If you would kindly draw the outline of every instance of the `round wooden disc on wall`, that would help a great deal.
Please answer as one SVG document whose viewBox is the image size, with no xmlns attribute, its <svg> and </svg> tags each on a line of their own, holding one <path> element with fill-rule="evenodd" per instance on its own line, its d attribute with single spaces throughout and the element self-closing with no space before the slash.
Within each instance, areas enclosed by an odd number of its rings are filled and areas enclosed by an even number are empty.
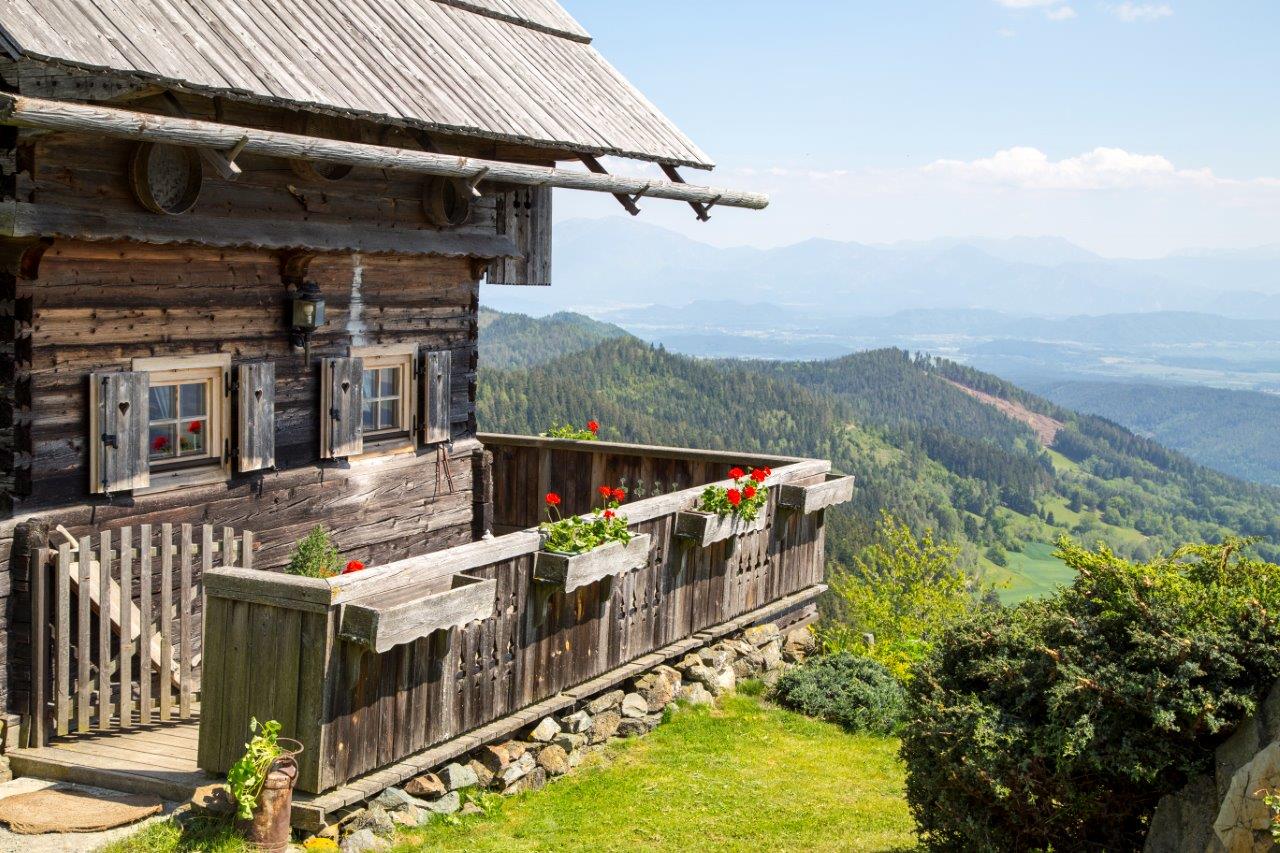
<svg viewBox="0 0 1280 853">
<path fill-rule="evenodd" d="M 322 114 L 307 114 L 301 118 L 299 133 L 303 135 L 350 142 L 362 142 L 359 126 L 352 121 L 338 117 Z M 341 180 L 349 175 L 354 167 L 350 164 L 289 160 L 290 167 L 299 175 L 310 180 L 329 182 Z"/>
<path fill-rule="evenodd" d="M 439 227 L 455 228 L 466 224 L 471 219 L 473 195 L 470 186 L 465 180 L 445 177 L 430 177 L 423 184 L 423 208 L 429 222 Z"/>
<path fill-rule="evenodd" d="M 130 169 L 132 189 L 139 202 L 149 210 L 160 214 L 177 215 L 187 212 L 195 205 L 202 187 L 203 171 L 199 155 L 194 148 L 147 142 L 141 142 L 135 147 Z"/>
</svg>

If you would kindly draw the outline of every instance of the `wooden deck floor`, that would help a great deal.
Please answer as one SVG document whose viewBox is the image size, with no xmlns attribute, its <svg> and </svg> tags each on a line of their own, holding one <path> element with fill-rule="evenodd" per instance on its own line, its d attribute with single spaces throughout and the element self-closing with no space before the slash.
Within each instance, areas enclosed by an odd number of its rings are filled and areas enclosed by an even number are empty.
<svg viewBox="0 0 1280 853">
<path fill-rule="evenodd" d="M 199 717 L 190 720 L 150 725 L 133 729 L 77 734 L 53 739 L 48 747 L 16 750 L 9 753 L 12 770 L 18 775 L 61 781 L 68 781 L 139 793 L 153 793 L 167 800 L 184 801 L 201 785 L 214 781 L 214 777 L 199 770 L 196 763 Z"/>
</svg>

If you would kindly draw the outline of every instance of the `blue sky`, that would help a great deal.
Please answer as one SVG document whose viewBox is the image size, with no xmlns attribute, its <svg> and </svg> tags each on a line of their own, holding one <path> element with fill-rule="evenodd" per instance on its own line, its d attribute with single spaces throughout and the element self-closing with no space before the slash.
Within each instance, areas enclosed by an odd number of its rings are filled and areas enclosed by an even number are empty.
<svg viewBox="0 0 1280 853">
<path fill-rule="evenodd" d="M 1191 247 L 1236 247 L 1280 243 L 1280 2 L 1105 2 L 1061 0 L 936 0 L 932 2 L 772 2 L 716 0 L 565 0 L 565 5 L 594 35 L 597 47 L 719 163 L 711 177 L 691 169 L 686 178 L 770 191 L 775 203 L 764 215 L 725 211 L 706 227 L 693 222 L 686 209 L 650 201 L 642 218 L 710 242 L 776 244 L 814 237 L 879 242 L 947 236 L 1059 235 L 1110 256 L 1152 256 Z M 563 197 L 559 215 L 615 215 L 613 199 Z M 614 170 L 645 171 L 634 164 L 614 164 Z"/>
</svg>

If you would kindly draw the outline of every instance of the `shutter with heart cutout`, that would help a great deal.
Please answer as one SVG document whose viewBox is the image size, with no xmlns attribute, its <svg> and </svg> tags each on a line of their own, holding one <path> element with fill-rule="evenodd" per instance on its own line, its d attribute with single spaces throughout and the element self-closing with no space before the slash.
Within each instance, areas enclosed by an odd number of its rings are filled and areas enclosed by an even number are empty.
<svg viewBox="0 0 1280 853">
<path fill-rule="evenodd" d="M 90 380 L 90 443 L 91 491 L 95 493 L 114 493 L 149 487 L 149 375 L 144 372 L 91 373 Z"/>
<path fill-rule="evenodd" d="M 263 361 L 237 365 L 236 382 L 237 387 L 236 400 L 236 468 L 240 473 L 272 468 L 275 464 L 275 362 Z"/>
<path fill-rule="evenodd" d="M 326 358 L 322 360 L 322 394 L 320 418 L 321 430 L 321 458 L 340 458 L 358 455 L 363 452 L 362 380 L 363 376 L 363 358 Z"/>
</svg>

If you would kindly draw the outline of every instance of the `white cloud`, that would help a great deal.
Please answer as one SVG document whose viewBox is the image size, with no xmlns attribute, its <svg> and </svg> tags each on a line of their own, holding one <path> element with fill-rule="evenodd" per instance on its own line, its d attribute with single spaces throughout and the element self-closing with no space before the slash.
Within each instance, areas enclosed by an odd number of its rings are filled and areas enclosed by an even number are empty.
<svg viewBox="0 0 1280 853">
<path fill-rule="evenodd" d="M 1059 21 L 1068 20 L 1077 17 L 1076 11 L 1070 6 L 1064 6 L 1048 9 L 1045 14 L 1050 20 Z"/>
<path fill-rule="evenodd" d="M 1172 7 L 1166 3 L 1136 3 L 1126 0 L 1120 4 L 1107 6 L 1107 10 L 1120 20 L 1128 23 L 1141 22 L 1150 22 L 1174 15 Z"/>
<path fill-rule="evenodd" d="M 1037 148 L 1021 146 L 1000 150 L 990 157 L 967 161 L 940 159 L 921 168 L 923 175 L 949 178 L 971 183 L 1002 185 L 1027 190 L 1083 190 L 1245 187 L 1280 189 L 1280 179 L 1258 178 L 1246 181 L 1218 177 L 1209 168 L 1179 169 L 1163 155 L 1132 153 L 1120 148 L 1100 147 L 1078 155 L 1054 161 Z"/>
</svg>

